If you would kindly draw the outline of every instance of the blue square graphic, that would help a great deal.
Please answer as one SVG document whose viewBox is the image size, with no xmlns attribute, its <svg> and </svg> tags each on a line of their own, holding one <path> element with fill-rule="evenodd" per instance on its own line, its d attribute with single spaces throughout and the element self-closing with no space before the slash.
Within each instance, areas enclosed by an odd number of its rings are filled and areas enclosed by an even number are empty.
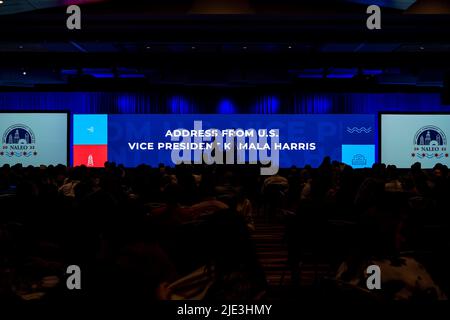
<svg viewBox="0 0 450 320">
<path fill-rule="evenodd" d="M 107 144 L 107 136 L 108 138 L 107 130 L 107 115 L 74 115 L 73 120 L 73 145 L 102 145 Z"/>
<path fill-rule="evenodd" d="M 342 162 L 354 168 L 367 168 L 371 167 L 375 162 L 375 145 L 371 144 L 372 145 L 342 145 Z"/>
</svg>

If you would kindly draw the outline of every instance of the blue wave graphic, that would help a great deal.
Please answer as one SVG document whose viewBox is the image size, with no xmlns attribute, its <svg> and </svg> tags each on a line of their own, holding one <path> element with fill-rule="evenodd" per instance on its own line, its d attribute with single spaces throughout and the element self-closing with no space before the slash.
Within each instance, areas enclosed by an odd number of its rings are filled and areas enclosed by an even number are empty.
<svg viewBox="0 0 450 320">
<path fill-rule="evenodd" d="M 31 152 L 27 152 L 29 153 L 24 154 L 21 152 L 14 152 L 14 154 L 12 154 L 8 152 L 4 154 L 9 157 L 20 157 L 25 156 L 23 157 L 28 157 L 32 156 L 33 153 Z"/>
<path fill-rule="evenodd" d="M 370 133 L 372 131 L 372 127 L 360 127 L 362 128 L 354 127 L 353 128 L 347 127 L 346 131 L 349 133 L 359 133 L 357 134 L 366 133 Z"/>
<path fill-rule="evenodd" d="M 430 159 L 435 158 L 440 159 L 444 157 L 444 154 L 442 153 L 437 156 L 434 155 L 436 154 L 425 154 L 425 156 L 424 156 L 421 154 L 417 153 L 416 156 L 417 158 L 421 159 L 426 158 Z"/>
</svg>

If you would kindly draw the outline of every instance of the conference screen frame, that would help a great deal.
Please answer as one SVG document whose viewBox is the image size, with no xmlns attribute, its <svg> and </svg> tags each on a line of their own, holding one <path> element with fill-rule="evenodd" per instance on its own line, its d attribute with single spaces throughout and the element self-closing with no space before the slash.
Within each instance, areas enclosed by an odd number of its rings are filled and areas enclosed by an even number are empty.
<svg viewBox="0 0 450 320">
<path fill-rule="evenodd" d="M 148 141 L 159 142 L 169 139 L 159 135 L 168 131 L 161 128 L 169 129 L 186 128 L 193 126 L 195 120 L 205 120 L 205 128 L 212 126 L 221 129 L 234 127 L 239 128 L 250 128 L 245 123 L 251 118 L 251 122 L 262 122 L 256 128 L 275 129 L 271 126 L 267 126 L 266 122 L 279 122 L 288 124 L 285 130 L 304 131 L 297 142 L 320 142 L 320 148 L 332 149 L 324 153 L 320 151 L 316 154 L 309 156 L 299 154 L 301 161 L 318 167 L 325 156 L 330 156 L 334 159 L 341 160 L 345 147 L 345 157 L 348 158 L 349 154 L 355 152 L 352 147 L 364 148 L 361 152 L 366 153 L 371 163 L 369 167 L 376 161 L 376 125 L 377 121 L 376 114 L 277 114 L 265 115 L 243 114 L 183 114 L 180 120 L 180 115 L 172 114 L 155 114 L 151 113 L 139 114 L 106 113 L 102 114 L 73 114 L 73 143 L 72 147 L 73 165 L 89 165 L 85 160 L 91 158 L 94 167 L 99 163 L 110 161 L 123 164 L 127 167 L 133 167 L 143 163 L 149 164 L 150 162 L 138 160 L 141 155 L 136 156 L 125 155 L 134 161 L 129 161 L 109 156 L 117 152 L 117 140 L 123 145 L 130 141 Z M 164 126 L 161 121 L 157 121 L 158 125 L 151 128 L 147 135 L 131 137 L 127 135 L 116 137 L 111 140 L 111 132 L 118 132 L 111 129 L 111 125 L 116 126 L 115 120 L 122 118 L 127 121 L 119 121 L 120 125 L 131 124 L 138 119 L 144 123 L 151 121 L 151 117 L 158 118 L 164 117 L 164 122 L 170 123 L 172 118 L 177 119 L 176 126 Z M 291 168 L 295 151 L 283 150 L 279 160 L 280 168 Z M 315 138 L 325 139 L 321 136 L 331 135 L 335 138 L 336 132 L 340 134 L 342 142 L 333 146 L 329 142 L 324 142 Z M 295 136 L 284 133 L 280 137 L 280 142 L 296 142 Z M 161 159 L 157 160 L 153 159 L 151 165 L 157 166 L 160 162 L 171 166 L 172 162 Z M 367 127 L 367 131 L 355 133 L 348 128 Z M 80 125 L 91 130 L 90 134 L 80 134 L 86 130 L 77 129 Z M 301 126 L 295 125 L 291 116 L 298 116 Z M 323 122 L 323 126 L 315 126 L 314 122 Z M 228 122 L 226 118 L 233 118 L 233 122 Z M 189 121 L 187 126 L 179 123 Z M 156 130 L 157 136 L 150 130 Z M 256 121 L 255 116 L 262 117 Z M 141 140 L 146 136 L 151 138 Z M 140 149 L 132 152 L 142 152 Z M 89 120 L 90 116 L 96 119 Z M 167 153 L 165 151 L 158 154 Z M 288 118 L 284 120 L 279 118 Z M 147 126 L 138 126 L 142 128 Z M 310 120 L 314 120 L 311 124 Z M 311 157 L 308 161 L 307 157 Z"/>
<path fill-rule="evenodd" d="M 65 161 L 64 165 L 67 167 L 71 165 L 71 136 L 72 135 L 71 124 L 72 119 L 71 116 L 71 112 L 67 110 L 0 110 L 0 116 L 3 114 L 15 114 L 13 113 L 19 114 L 23 113 L 24 114 L 66 114 L 66 152 Z M 45 164 L 47 166 L 49 164 Z"/>
<path fill-rule="evenodd" d="M 383 155 L 382 148 L 383 150 L 382 141 L 382 116 L 385 115 L 406 115 L 404 116 L 413 115 L 421 116 L 419 115 L 427 116 L 425 115 L 438 116 L 449 116 L 450 118 L 450 110 L 449 112 L 433 111 L 428 112 L 406 111 L 381 111 L 379 112 L 378 113 L 378 121 L 377 125 L 378 129 L 378 163 L 383 163 Z M 396 166 L 400 169 L 408 169 L 411 167 L 400 167 Z M 414 162 L 418 162 L 420 161 L 416 161 Z M 412 162 L 411 165 L 413 164 Z"/>
</svg>

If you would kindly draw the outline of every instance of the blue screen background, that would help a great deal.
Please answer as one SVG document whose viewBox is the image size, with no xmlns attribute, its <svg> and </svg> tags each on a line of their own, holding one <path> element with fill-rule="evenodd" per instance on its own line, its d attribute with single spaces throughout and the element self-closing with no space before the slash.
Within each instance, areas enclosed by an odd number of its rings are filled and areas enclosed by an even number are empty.
<svg viewBox="0 0 450 320">
<path fill-rule="evenodd" d="M 314 167 L 319 165 L 325 156 L 329 156 L 333 159 L 342 161 L 342 145 L 373 145 L 375 150 L 376 133 L 375 129 L 376 119 L 375 115 L 254 115 L 244 115 L 240 114 L 228 115 L 144 115 L 108 115 L 108 160 L 123 164 L 130 167 L 145 163 L 156 166 L 160 163 L 172 165 L 170 150 L 130 150 L 127 142 L 170 142 L 170 137 L 165 137 L 167 130 L 184 129 L 190 130 L 194 129 L 194 121 L 199 120 L 203 121 L 202 129 L 269 129 L 280 129 L 280 143 L 316 143 L 316 151 L 280 150 L 280 167 L 288 167 L 295 166 L 302 167 L 308 164 Z M 372 164 L 377 155 L 373 154 Z"/>
</svg>

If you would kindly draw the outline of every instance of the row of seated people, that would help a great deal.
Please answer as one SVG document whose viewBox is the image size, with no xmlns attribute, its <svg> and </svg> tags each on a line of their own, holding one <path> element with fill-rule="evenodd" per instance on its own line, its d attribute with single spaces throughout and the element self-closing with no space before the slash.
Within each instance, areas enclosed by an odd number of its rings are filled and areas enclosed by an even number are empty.
<svg viewBox="0 0 450 320">
<path fill-rule="evenodd" d="M 75 297 L 82 299 L 127 299 L 150 302 L 160 299 L 254 299 L 265 292 L 266 283 L 248 233 L 254 229 L 251 203 L 238 189 L 224 184 L 206 188 L 193 200 L 186 201 L 185 193 L 192 192 L 178 182 L 183 176 L 142 167 L 146 174 L 134 173 L 143 180 L 130 182 L 123 176 L 124 168 L 112 166 L 99 170 L 83 168 L 68 169 L 61 166 L 56 168 L 3 168 L 3 183 L 7 184 L 1 202 L 6 214 L 1 216 L 0 243 L 2 247 L 1 284 L 0 294 L 7 299 L 57 301 L 68 298 L 75 294 L 64 289 L 65 267 L 71 264 L 79 265 L 83 273 L 82 294 Z"/>
<path fill-rule="evenodd" d="M 2 257 L 0 268 L 0 294 L 9 298 L 58 300 L 75 294 L 64 290 L 65 265 L 79 264 L 83 271 L 83 292 L 79 297 L 130 298 L 151 301 L 163 299 L 258 299 L 267 292 L 267 285 L 250 234 L 255 228 L 253 214 L 260 214 L 260 204 L 267 204 L 268 215 L 289 212 L 286 216 L 289 259 L 295 281 L 296 265 L 311 252 L 321 252 L 338 272 L 337 280 L 362 285 L 362 280 L 355 280 L 369 261 L 382 263 L 383 259 L 406 248 L 439 249 L 448 245 L 448 238 L 436 236 L 428 248 L 421 248 L 421 226 L 432 224 L 445 229 L 448 225 L 449 174 L 446 166 L 436 166 L 432 172 L 424 172 L 417 164 L 404 174 L 391 166 L 375 165 L 373 169 L 355 170 L 326 158 L 319 168 L 287 169 L 272 177 L 260 177 L 256 168 L 223 166 L 193 167 L 188 166 L 151 168 L 144 165 L 131 170 L 108 162 L 102 170 L 83 167 L 69 168 L 62 166 L 43 168 L 2 167 L 0 171 L 0 187 L 2 208 L 0 242 Z M 416 286 L 409 285 L 406 289 L 413 291 L 422 288 L 436 292 L 425 296 L 443 299 L 448 286 L 447 279 L 437 270 L 438 284 L 432 282 L 430 274 L 417 274 L 416 280 L 426 279 Z M 354 229 L 345 233 L 356 237 L 344 236 L 331 239 L 330 221 L 343 220 Z M 387 211 L 379 203 L 391 203 L 383 197 L 394 192 L 401 200 L 402 206 L 395 206 L 394 217 L 379 219 Z M 367 243 L 356 236 L 369 234 L 375 243 L 382 243 L 385 255 L 379 254 L 375 245 L 359 248 L 350 243 Z M 394 232 L 386 237 L 397 241 L 389 242 L 384 238 L 385 220 Z M 418 295 L 394 292 L 388 298 L 408 298 Z M 422 269 L 407 260 L 401 263 Z M 408 233 L 408 241 L 400 241 L 404 235 Z M 409 209 L 404 213 L 405 204 Z"/>
<path fill-rule="evenodd" d="M 319 264 L 324 262 L 330 265 L 335 284 L 346 285 L 372 299 L 388 300 L 395 299 L 439 300 L 447 299 L 446 293 L 450 288 L 450 278 L 446 271 L 450 265 L 445 254 L 450 248 L 449 225 L 448 213 L 450 191 L 448 168 L 439 164 L 430 172 L 422 171 L 419 164 L 414 164 L 410 170 L 401 174 L 394 166 L 375 165 L 367 174 L 363 174 L 360 184 L 348 183 L 357 177 L 350 168 L 325 159 L 324 163 L 314 172 L 301 189 L 301 201 L 293 204 L 289 202 L 290 179 L 283 177 L 272 178 L 267 179 L 275 181 L 272 186 L 279 191 L 278 208 L 285 216 L 289 254 L 289 263 L 295 285 L 301 282 L 301 266 L 311 262 L 317 270 Z M 381 292 L 367 290 L 366 280 L 368 276 L 366 270 L 369 265 L 378 265 L 382 271 L 382 288 Z"/>
</svg>

